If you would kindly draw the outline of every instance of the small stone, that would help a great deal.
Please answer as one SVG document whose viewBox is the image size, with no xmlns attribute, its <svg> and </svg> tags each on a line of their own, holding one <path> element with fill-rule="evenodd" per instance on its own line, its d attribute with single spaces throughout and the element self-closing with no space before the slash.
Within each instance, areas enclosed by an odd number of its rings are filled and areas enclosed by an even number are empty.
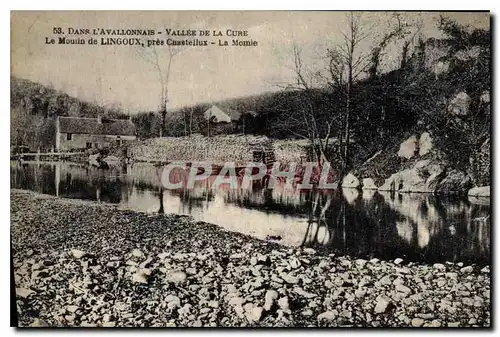
<svg viewBox="0 0 500 337">
<path fill-rule="evenodd" d="M 33 290 L 25 288 L 16 288 L 16 295 L 23 298 L 26 298 L 32 294 L 35 293 Z"/>
<path fill-rule="evenodd" d="M 257 265 L 258 261 L 257 257 L 253 256 L 252 256 L 250 260 L 250 264 L 253 266 Z"/>
<path fill-rule="evenodd" d="M 413 318 L 411 322 L 412 327 L 420 327 L 424 324 L 424 320 L 420 318 Z"/>
<path fill-rule="evenodd" d="M 136 258 L 141 259 L 144 257 L 144 253 L 142 251 L 138 249 L 134 249 L 131 254 L 132 254 L 132 256 Z"/>
<path fill-rule="evenodd" d="M 372 258 L 369 262 L 372 264 L 376 264 L 380 262 L 380 259 L 376 258 Z"/>
<path fill-rule="evenodd" d="M 116 326 L 116 322 L 112 321 L 108 322 L 105 322 L 101 325 L 104 327 L 109 328 L 114 327 Z"/>
<path fill-rule="evenodd" d="M 392 283 L 391 278 L 389 275 L 385 275 L 385 276 L 381 278 L 379 282 L 383 285 L 390 285 Z"/>
<path fill-rule="evenodd" d="M 300 262 L 297 258 L 292 258 L 291 260 L 290 258 L 289 264 L 292 269 L 296 269 L 300 267 L 301 263 Z"/>
<path fill-rule="evenodd" d="M 441 327 L 441 322 L 437 320 L 433 320 L 429 325 L 429 327 Z"/>
<path fill-rule="evenodd" d="M 234 306 L 242 306 L 245 302 L 246 301 L 242 298 L 237 296 L 236 297 L 232 297 L 229 301 L 229 305 Z"/>
<path fill-rule="evenodd" d="M 263 312 L 263 308 L 261 307 L 253 307 L 252 305 L 251 309 L 247 310 L 249 307 L 244 308 L 246 309 L 245 316 L 250 323 L 257 322 L 259 322 L 261 319 Z"/>
<path fill-rule="evenodd" d="M 173 309 L 180 308 L 181 306 L 181 302 L 179 297 L 172 295 L 168 295 L 165 299 L 166 303 L 167 301 L 167 306 L 169 309 Z"/>
<path fill-rule="evenodd" d="M 64 317 L 67 322 L 69 323 L 73 323 L 76 317 L 74 314 L 72 315 L 67 315 Z"/>
<path fill-rule="evenodd" d="M 472 266 L 467 266 L 462 268 L 461 267 L 460 272 L 465 274 L 472 273 L 474 269 L 473 268 Z"/>
<path fill-rule="evenodd" d="M 50 325 L 44 321 L 37 318 L 36 317 L 31 325 L 31 327 L 46 327 Z"/>
<path fill-rule="evenodd" d="M 318 322 L 319 321 L 333 321 L 335 320 L 337 316 L 335 312 L 331 311 L 327 311 L 322 313 L 317 317 Z"/>
<path fill-rule="evenodd" d="M 367 261 L 367 260 L 362 259 L 359 259 L 355 260 L 356 265 L 358 265 L 360 267 L 364 267 L 366 265 Z"/>
<path fill-rule="evenodd" d="M 313 311 L 309 309 L 304 309 L 306 310 L 303 310 L 301 314 L 303 315 L 301 316 L 308 317 L 309 317 L 313 315 Z"/>
<path fill-rule="evenodd" d="M 292 284 L 297 284 L 299 280 L 298 278 L 290 274 L 282 274 L 284 275 L 280 275 L 283 280 L 287 283 Z"/>
<path fill-rule="evenodd" d="M 148 277 L 145 273 L 141 271 L 136 271 L 132 276 L 132 281 L 135 283 L 140 283 L 147 284 L 148 282 Z"/>
<path fill-rule="evenodd" d="M 364 297 L 366 293 L 366 291 L 361 289 L 357 289 L 355 292 L 355 296 L 358 298 Z"/>
<path fill-rule="evenodd" d="M 85 256 L 86 254 L 85 252 L 77 249 L 72 249 L 70 252 L 73 257 L 77 259 L 79 259 Z"/>
<path fill-rule="evenodd" d="M 460 322 L 450 322 L 446 325 L 449 327 L 460 327 Z"/>
<path fill-rule="evenodd" d="M 374 310 L 375 313 L 381 313 L 385 312 L 387 308 L 391 302 L 390 299 L 385 296 L 379 296 Z"/>
<path fill-rule="evenodd" d="M 481 269 L 481 273 L 490 273 L 490 269 L 489 266 L 487 266 Z"/>
<path fill-rule="evenodd" d="M 288 311 L 289 309 L 289 301 L 287 296 L 280 298 L 278 301 L 278 306 L 284 311 Z"/>
<path fill-rule="evenodd" d="M 403 284 L 399 284 L 395 287 L 396 291 L 401 292 L 407 294 L 411 293 L 411 289 L 406 286 L 402 285 Z"/>
<path fill-rule="evenodd" d="M 400 258 L 396 258 L 394 261 L 394 264 L 398 265 L 401 264 L 404 260 Z"/>
<path fill-rule="evenodd" d="M 316 254 L 316 250 L 315 250 L 312 248 L 305 248 L 304 247 L 303 252 L 307 254 L 312 255 Z"/>
<path fill-rule="evenodd" d="M 445 265 L 444 265 L 440 263 L 435 263 L 433 266 L 433 268 L 439 271 L 443 271 L 447 269 L 446 268 Z"/>
<path fill-rule="evenodd" d="M 265 301 L 264 308 L 266 311 L 270 311 L 270 310 L 278 297 L 278 292 L 274 290 L 268 290 L 265 295 Z"/>
<path fill-rule="evenodd" d="M 74 305 L 70 305 L 66 307 L 66 309 L 68 312 L 75 313 L 79 308 L 79 307 Z"/>
<path fill-rule="evenodd" d="M 165 276 L 166 281 L 170 283 L 179 284 L 185 282 L 187 278 L 187 274 L 182 271 L 173 271 L 175 272 L 171 272 L 167 273 L 166 278 Z"/>
</svg>

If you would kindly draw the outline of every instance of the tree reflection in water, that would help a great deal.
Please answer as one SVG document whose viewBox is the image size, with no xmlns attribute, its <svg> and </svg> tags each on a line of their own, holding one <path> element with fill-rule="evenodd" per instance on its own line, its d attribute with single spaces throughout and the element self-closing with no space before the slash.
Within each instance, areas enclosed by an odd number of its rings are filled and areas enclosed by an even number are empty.
<svg viewBox="0 0 500 337">
<path fill-rule="evenodd" d="M 226 184 L 212 190 L 213 177 L 203 182 L 197 182 L 193 189 L 167 190 L 161 187 L 156 167 L 145 164 L 135 165 L 131 167 L 102 170 L 84 165 L 65 163 L 23 163 L 11 162 L 11 186 L 67 198 L 86 199 L 118 204 L 122 207 L 149 212 L 185 214 L 193 216 L 196 220 L 215 223 L 229 230 L 238 231 L 264 239 L 268 236 L 280 236 L 282 244 L 299 245 L 324 249 L 336 253 L 354 256 L 390 259 L 402 257 L 407 260 L 431 262 L 456 261 L 482 263 L 488 263 L 490 258 L 490 200 L 471 200 L 460 198 L 448 198 L 425 194 L 384 193 L 370 190 L 358 191 L 353 189 L 300 191 L 286 189 L 280 184 L 273 189 L 268 189 L 259 182 L 254 182 L 250 189 L 232 189 Z"/>
</svg>

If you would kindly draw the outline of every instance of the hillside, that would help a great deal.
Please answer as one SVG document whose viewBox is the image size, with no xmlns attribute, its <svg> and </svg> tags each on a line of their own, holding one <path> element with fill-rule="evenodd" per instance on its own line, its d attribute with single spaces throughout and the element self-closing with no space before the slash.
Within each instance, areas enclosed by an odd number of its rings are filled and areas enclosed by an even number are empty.
<svg viewBox="0 0 500 337">
<path fill-rule="evenodd" d="M 34 150 L 38 148 L 43 149 L 49 149 L 54 146 L 55 118 L 59 116 L 97 117 L 98 114 L 112 118 L 128 118 L 116 108 L 105 108 L 93 103 L 86 102 L 50 87 L 24 79 L 11 76 L 10 85 L 11 131 L 11 145 L 24 145 L 29 147 Z"/>
<path fill-rule="evenodd" d="M 349 121 L 351 137 L 355 142 L 351 145 L 348 168 L 360 179 L 358 187 L 362 186 L 362 179 L 370 177 L 378 188 L 396 172 L 407 169 L 413 174 L 414 164 L 428 166 L 434 163 L 439 163 L 439 181 L 453 173 L 456 181 L 467 181 L 459 190 L 463 191 L 472 185 L 480 186 L 490 184 L 490 136 L 491 130 L 490 97 L 491 82 L 490 69 L 490 32 L 458 25 L 450 20 L 441 20 L 440 25 L 444 38 L 421 40 L 411 54 L 399 68 L 387 73 L 374 73 L 354 83 L 351 92 L 351 113 Z M 267 136 L 273 139 L 301 138 L 311 132 L 303 111 L 309 109 L 309 116 L 316 125 L 316 135 L 325 135 L 329 120 L 333 120 L 331 137 L 342 138 L 344 127 L 345 100 L 342 91 L 325 87 L 305 90 L 289 90 L 186 107 L 172 112 L 167 120 L 169 136 L 188 136 L 194 133 L 206 134 L 207 126 L 202 113 L 212 104 L 238 111 L 246 115 L 237 132 Z M 155 137 L 158 133 L 159 121 L 155 113 L 137 115 L 134 120 L 142 138 Z M 326 154 L 331 162 L 340 168 L 339 147 L 331 146 Z M 429 190 L 435 191 L 436 186 L 427 186 Z M 420 151 L 422 145 L 427 151 Z"/>
</svg>

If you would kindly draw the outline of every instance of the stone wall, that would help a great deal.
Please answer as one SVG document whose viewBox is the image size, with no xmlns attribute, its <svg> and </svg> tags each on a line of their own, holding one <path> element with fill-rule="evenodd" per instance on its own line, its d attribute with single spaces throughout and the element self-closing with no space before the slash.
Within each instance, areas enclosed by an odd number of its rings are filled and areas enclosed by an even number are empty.
<svg viewBox="0 0 500 337">
<path fill-rule="evenodd" d="M 287 141 L 281 140 L 273 140 L 264 136 L 234 135 L 214 136 L 209 138 L 201 135 L 194 135 L 190 137 L 169 137 L 149 139 L 132 143 L 128 150 L 128 156 L 132 158 L 136 161 L 153 162 L 184 161 L 201 161 L 224 162 L 228 161 L 243 162 L 253 161 L 254 157 L 254 152 L 261 151 L 274 151 L 276 161 L 287 163 L 293 161 L 297 162 L 306 161 L 307 157 L 307 144 L 303 141 L 299 141 L 291 140 Z"/>
</svg>

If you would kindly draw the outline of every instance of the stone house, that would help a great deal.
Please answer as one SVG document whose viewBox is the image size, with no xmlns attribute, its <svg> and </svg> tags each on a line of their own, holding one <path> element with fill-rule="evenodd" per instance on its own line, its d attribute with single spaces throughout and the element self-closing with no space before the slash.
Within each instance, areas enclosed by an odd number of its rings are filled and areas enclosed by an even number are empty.
<svg viewBox="0 0 500 337">
<path fill-rule="evenodd" d="M 113 145 L 119 145 L 136 139 L 136 130 L 135 126 L 130 119 L 125 120 L 109 119 L 99 116 L 96 118 L 72 117 L 58 117 L 56 123 L 56 150 L 60 152 L 65 151 L 98 148 L 107 148 Z"/>
<path fill-rule="evenodd" d="M 241 117 L 241 113 L 237 111 L 230 109 L 225 109 L 223 110 L 216 105 L 212 105 L 211 107 L 204 112 L 204 118 L 208 121 L 210 121 L 211 134 L 218 133 L 232 133 L 237 129 L 238 123 Z"/>
</svg>

